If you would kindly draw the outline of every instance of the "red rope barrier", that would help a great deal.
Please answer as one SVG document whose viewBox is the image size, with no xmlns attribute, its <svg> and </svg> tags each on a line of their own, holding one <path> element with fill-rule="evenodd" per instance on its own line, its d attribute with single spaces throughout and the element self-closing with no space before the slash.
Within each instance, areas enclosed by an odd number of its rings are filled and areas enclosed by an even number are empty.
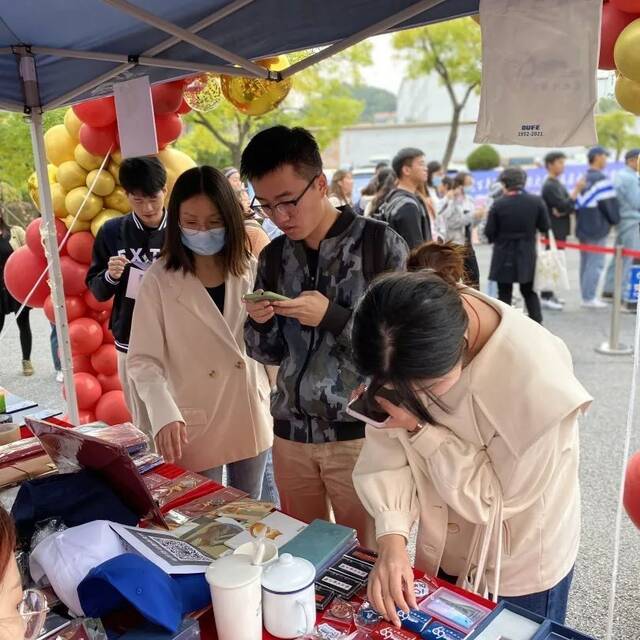
<svg viewBox="0 0 640 640">
<path fill-rule="evenodd" d="M 607 254 L 615 255 L 615 248 L 611 247 L 605 247 L 597 245 L 582 244 L 563 241 L 556 241 L 557 247 L 560 249 L 573 249 L 592 253 Z M 640 251 L 627 249 L 623 249 L 622 254 L 625 257 L 640 258 Z M 548 245 L 550 241 L 546 238 L 541 238 L 541 243 Z"/>
</svg>

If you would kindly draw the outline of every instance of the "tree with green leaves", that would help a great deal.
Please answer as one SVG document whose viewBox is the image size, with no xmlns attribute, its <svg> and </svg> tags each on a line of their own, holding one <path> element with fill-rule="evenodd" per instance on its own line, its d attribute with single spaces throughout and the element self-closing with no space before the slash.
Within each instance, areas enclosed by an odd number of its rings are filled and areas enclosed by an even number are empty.
<svg viewBox="0 0 640 640">
<path fill-rule="evenodd" d="M 446 89 L 452 108 L 451 126 L 442 163 L 445 167 L 450 163 L 457 140 L 461 115 L 471 95 L 479 91 L 481 79 L 481 38 L 479 26 L 470 17 L 396 33 L 393 38 L 393 46 L 408 64 L 409 75 L 414 78 L 435 72 Z"/>
<path fill-rule="evenodd" d="M 490 170 L 500 166 L 501 159 L 499 153 L 493 146 L 486 144 L 477 147 L 470 153 L 466 160 L 467 168 L 471 171 L 486 170 Z"/>
<path fill-rule="evenodd" d="M 632 114 L 618 109 L 614 111 L 608 111 L 596 115 L 596 123 L 597 135 L 599 144 L 614 151 L 616 161 L 620 160 L 623 151 L 632 147 L 640 147 L 640 136 L 635 131 L 636 117 Z"/>
<path fill-rule="evenodd" d="M 218 166 L 239 164 L 242 151 L 250 139 L 259 131 L 277 124 L 305 127 L 313 131 L 322 149 L 338 137 L 343 128 L 357 122 L 364 108 L 363 102 L 353 97 L 351 89 L 345 82 L 357 85 L 361 83 L 360 71 L 362 66 L 371 64 L 371 43 L 361 43 L 294 76 L 292 92 L 277 109 L 263 116 L 255 117 L 243 115 L 224 99 L 212 112 L 204 113 L 191 112 L 185 119 L 187 123 L 187 133 L 178 142 L 177 146 L 190 155 L 199 163 L 212 163 Z M 289 55 L 290 62 L 294 62 L 310 54 L 306 53 Z"/>
</svg>

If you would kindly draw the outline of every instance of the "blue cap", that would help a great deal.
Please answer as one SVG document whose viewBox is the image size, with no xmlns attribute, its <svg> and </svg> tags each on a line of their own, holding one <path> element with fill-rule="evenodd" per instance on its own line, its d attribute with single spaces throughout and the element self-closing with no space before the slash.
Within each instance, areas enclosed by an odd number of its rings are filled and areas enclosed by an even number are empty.
<svg viewBox="0 0 640 640">
<path fill-rule="evenodd" d="M 98 618 L 125 608 L 129 605 L 134 607 L 144 618 L 172 633 L 177 631 L 185 614 L 204 608 L 210 603 L 210 592 L 203 573 L 195 574 L 170 576 L 150 561 L 136 554 L 123 554 L 104 563 L 93 569 L 78 586 L 78 594 L 85 616 Z"/>
<path fill-rule="evenodd" d="M 625 154 L 625 160 L 636 158 L 640 156 L 640 148 L 633 148 L 628 150 Z"/>
<path fill-rule="evenodd" d="M 602 146 L 593 146 L 588 152 L 588 162 L 592 162 L 597 156 L 602 155 L 610 156 L 610 152 L 606 148 Z"/>
</svg>

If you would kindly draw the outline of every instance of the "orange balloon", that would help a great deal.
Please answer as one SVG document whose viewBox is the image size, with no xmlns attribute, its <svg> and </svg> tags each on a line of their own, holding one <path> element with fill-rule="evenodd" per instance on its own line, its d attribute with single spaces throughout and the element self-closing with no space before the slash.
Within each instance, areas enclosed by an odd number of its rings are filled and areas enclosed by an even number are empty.
<svg viewBox="0 0 640 640">
<path fill-rule="evenodd" d="M 43 258 L 34 254 L 26 245 L 11 253 L 5 265 L 4 272 L 4 279 L 5 285 L 11 295 L 20 303 L 24 303 L 27 297 L 43 272 L 47 271 L 47 264 Z M 34 308 L 41 308 L 50 294 L 48 282 L 48 273 L 43 278 L 30 296 L 28 302 L 28 306 Z M 61 260 L 65 259 L 64 255 Z"/>
<path fill-rule="evenodd" d="M 79 409 L 90 410 L 94 407 L 102 395 L 102 388 L 96 377 L 91 373 L 74 373 L 74 384 L 76 391 L 77 403 Z M 64 393 L 66 399 L 66 389 Z"/>
<path fill-rule="evenodd" d="M 83 295 L 87 288 L 85 281 L 88 267 L 74 260 L 69 256 L 62 256 L 60 260 L 62 274 L 63 284 L 65 295 Z"/>
<path fill-rule="evenodd" d="M 627 466 L 624 491 L 624 507 L 629 517 L 638 529 L 640 529 L 640 452 L 636 452 L 630 459 Z"/>
<path fill-rule="evenodd" d="M 70 236 L 66 244 L 66 247 L 68 255 L 79 263 L 88 265 L 91 263 L 94 238 L 90 232 L 86 231 L 81 231 Z"/>
<path fill-rule="evenodd" d="M 121 382 L 118 373 L 108 376 L 99 373 L 97 377 L 102 387 L 104 393 L 111 391 L 122 391 Z"/>
<path fill-rule="evenodd" d="M 100 312 L 105 311 L 110 312 L 113 306 L 113 298 L 106 301 L 98 301 L 90 290 L 87 290 L 84 295 L 84 300 L 88 307 L 94 311 Z"/>
<path fill-rule="evenodd" d="M 33 253 L 45 260 L 45 255 L 43 241 L 41 234 L 42 218 L 37 218 L 30 223 L 26 228 L 25 237 L 26 243 Z M 67 232 L 67 228 L 62 221 L 56 218 L 54 221 L 56 233 L 56 240 L 59 248 Z M 65 253 L 64 250 L 60 253 Z"/>
<path fill-rule="evenodd" d="M 103 334 L 101 325 L 95 320 L 88 318 L 80 318 L 69 323 L 69 336 L 73 354 L 76 355 L 89 355 L 95 352 L 101 346 L 103 339 Z"/>
<path fill-rule="evenodd" d="M 80 296 L 65 296 L 65 305 L 68 323 L 69 322 L 84 316 L 87 310 L 86 305 Z M 43 308 L 46 317 L 51 323 L 55 323 L 55 318 L 52 299 L 50 295 L 45 301 Z"/>
<path fill-rule="evenodd" d="M 109 376 L 113 375 L 117 373 L 117 353 L 114 345 L 104 344 L 91 356 L 91 364 L 97 373 Z"/>
<path fill-rule="evenodd" d="M 73 355 L 72 359 L 73 365 L 73 373 L 85 373 L 96 374 L 93 368 L 91 365 L 91 361 L 89 355 Z"/>
</svg>

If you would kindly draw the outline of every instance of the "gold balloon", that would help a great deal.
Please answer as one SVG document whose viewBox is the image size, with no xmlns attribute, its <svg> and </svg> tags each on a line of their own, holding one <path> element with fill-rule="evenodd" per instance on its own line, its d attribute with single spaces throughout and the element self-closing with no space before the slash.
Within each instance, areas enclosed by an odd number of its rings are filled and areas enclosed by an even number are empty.
<svg viewBox="0 0 640 640">
<path fill-rule="evenodd" d="M 292 86 L 292 80 L 288 78 L 278 82 L 254 77 L 235 77 L 221 74 L 221 86 L 223 95 L 241 112 L 253 116 L 263 115 L 276 108 L 288 95 Z M 284 55 L 259 61 L 256 63 L 272 71 L 280 71 L 288 66 L 288 58 Z"/>
<path fill-rule="evenodd" d="M 640 115 L 640 84 L 623 76 L 619 76 L 616 81 L 615 90 L 615 96 L 620 106 L 624 109 L 636 115 Z"/>
<path fill-rule="evenodd" d="M 59 124 L 50 128 L 44 135 L 45 148 L 47 159 L 53 164 L 58 166 L 66 161 L 74 160 L 74 150 L 77 143 L 69 133 L 64 124 Z"/>
<path fill-rule="evenodd" d="M 70 215 L 62 220 L 66 227 L 70 230 L 72 234 L 77 233 L 83 231 L 89 231 L 91 227 L 91 223 L 89 221 L 85 221 L 78 219 L 73 223 L 74 216 Z"/>
<path fill-rule="evenodd" d="M 61 185 L 56 183 L 51 185 L 51 192 L 54 214 L 57 218 L 65 218 L 68 214 L 65 203 L 66 198 L 66 194 Z"/>
<path fill-rule="evenodd" d="M 110 158 L 118 165 L 120 165 L 122 161 L 122 157 L 121 152 L 120 150 L 116 150 L 110 154 Z"/>
<path fill-rule="evenodd" d="M 178 177 L 187 170 L 196 166 L 196 163 L 185 153 L 177 149 L 168 147 L 158 153 L 158 157 L 165 167 L 167 174 L 167 195 L 165 201 L 168 202 L 173 188 Z"/>
<path fill-rule="evenodd" d="M 112 160 L 110 160 L 109 165 L 108 163 L 107 169 L 114 179 L 115 184 L 118 185 L 120 184 L 119 177 L 119 165 L 117 164 Z"/>
<path fill-rule="evenodd" d="M 625 78 L 636 82 L 640 82 L 640 19 L 637 19 L 632 22 L 621 32 L 616 41 L 614 49 L 614 58 L 617 69 Z"/>
<path fill-rule="evenodd" d="M 123 216 L 121 212 L 110 209 L 103 209 L 91 222 L 91 232 L 95 238 L 104 223 L 111 219 Z"/>
<path fill-rule="evenodd" d="M 68 132 L 75 140 L 79 140 L 79 130 L 83 123 L 75 114 L 72 108 L 68 108 L 65 113 L 64 120 L 64 125 Z"/>
<path fill-rule="evenodd" d="M 85 186 L 74 189 L 68 193 L 65 199 L 65 206 L 70 216 L 75 216 L 80 210 L 79 219 L 87 222 L 93 219 L 103 208 L 103 199 L 95 194 L 89 192 L 88 188 Z M 86 196 L 86 202 L 82 205 Z"/>
<path fill-rule="evenodd" d="M 68 192 L 75 188 L 84 185 L 87 175 L 87 171 L 80 166 L 75 160 L 63 162 L 58 168 L 57 177 L 58 182 L 66 192 Z"/>
<path fill-rule="evenodd" d="M 185 101 L 194 111 L 203 112 L 208 112 L 217 107 L 222 98 L 219 78 L 211 73 L 203 73 L 191 80 L 185 87 L 183 93 L 183 97 Z"/>
<path fill-rule="evenodd" d="M 112 193 L 105 198 L 104 204 L 105 208 L 113 209 L 123 213 L 127 213 L 132 209 L 125 191 L 121 186 L 116 186 Z"/>
<path fill-rule="evenodd" d="M 89 152 L 79 143 L 74 150 L 74 156 L 75 160 L 81 167 L 87 171 L 91 171 L 100 167 L 104 158 L 103 156 L 94 155 Z"/>
<path fill-rule="evenodd" d="M 105 170 L 100 171 L 96 169 L 90 172 L 86 177 L 86 185 L 89 189 L 93 183 L 93 193 L 99 196 L 107 196 L 111 194 L 116 187 L 115 180 L 109 171 Z M 96 180 L 94 185 L 94 180 Z"/>
</svg>

